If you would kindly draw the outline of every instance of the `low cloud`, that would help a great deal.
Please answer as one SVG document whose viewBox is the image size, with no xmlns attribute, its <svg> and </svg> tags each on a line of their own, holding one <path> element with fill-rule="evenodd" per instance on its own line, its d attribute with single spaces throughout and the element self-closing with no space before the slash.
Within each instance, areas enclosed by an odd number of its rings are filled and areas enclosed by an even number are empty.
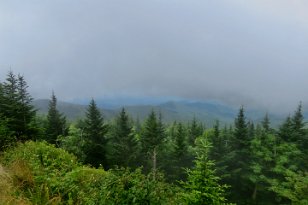
<svg viewBox="0 0 308 205">
<path fill-rule="evenodd" d="M 250 2 L 244 1 L 142 1 L 138 0 L 128 1 L 121 0 L 109 1 L 100 1 L 29 1 L 23 3 L 16 1 L 0 2 L 0 72 L 2 80 L 11 66 L 12 71 L 24 74 L 29 84 L 32 95 L 36 98 L 47 98 L 54 89 L 59 99 L 68 100 L 83 98 L 124 95 L 143 96 L 168 96 L 193 99 L 216 99 L 235 104 L 250 104 L 272 108 L 287 109 L 294 108 L 299 101 L 308 101 L 308 96 L 306 95 L 308 67 L 307 55 L 308 51 L 307 3 L 300 1 L 296 3 L 289 1 L 273 1 L 269 5 L 267 1 Z"/>
</svg>

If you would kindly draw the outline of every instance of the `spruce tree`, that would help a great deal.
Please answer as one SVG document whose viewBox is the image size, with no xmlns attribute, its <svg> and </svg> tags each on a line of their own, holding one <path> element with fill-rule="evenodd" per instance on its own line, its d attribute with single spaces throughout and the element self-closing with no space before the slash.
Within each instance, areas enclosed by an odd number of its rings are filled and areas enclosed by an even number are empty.
<svg viewBox="0 0 308 205">
<path fill-rule="evenodd" d="M 178 123 L 175 137 L 175 156 L 178 158 L 180 158 L 184 156 L 187 150 L 186 140 L 186 136 L 184 128 L 182 124 L 183 123 Z"/>
<path fill-rule="evenodd" d="M 36 111 L 31 103 L 32 103 L 32 98 L 27 90 L 28 88 L 27 84 L 23 76 L 18 74 L 17 77 L 11 70 L 8 74 L 5 82 L 1 83 L 0 98 L 0 115 L 7 120 L 7 126 L 11 133 L 11 134 L 15 136 L 17 141 L 22 141 L 35 138 L 38 130 L 34 123 L 35 119 Z"/>
<path fill-rule="evenodd" d="M 292 138 L 293 133 L 293 129 L 292 120 L 290 116 L 288 116 L 280 127 L 278 131 L 278 133 L 279 139 L 285 142 L 294 142 L 294 139 L 292 139 L 293 137 Z"/>
<path fill-rule="evenodd" d="M 216 175 L 214 166 L 215 166 L 213 161 L 209 160 L 208 156 L 211 145 L 206 138 L 202 137 L 196 140 L 196 153 L 197 155 L 195 161 L 195 165 L 193 169 L 187 169 L 188 178 L 186 182 L 182 182 L 184 189 L 184 193 L 180 194 L 180 198 L 182 199 L 184 204 L 198 205 L 201 204 L 211 204 L 218 205 L 226 203 L 225 193 L 227 186 L 220 184 L 220 178 Z"/>
<path fill-rule="evenodd" d="M 225 143 L 221 136 L 221 134 L 219 128 L 219 121 L 217 120 L 214 125 L 213 130 L 213 131 L 210 136 L 210 139 L 213 146 L 209 154 L 209 158 L 212 160 L 215 160 L 217 162 L 221 160 L 219 159 L 223 156 L 221 155 L 224 149 L 224 145 Z"/>
<path fill-rule="evenodd" d="M 275 165 L 275 161 L 277 153 L 277 137 L 273 134 L 269 133 L 268 129 L 262 125 L 262 128 L 259 124 L 256 129 L 254 138 L 251 142 L 251 155 L 250 166 L 251 172 L 249 176 L 249 180 L 254 184 L 253 189 L 251 196 L 253 204 L 265 203 L 263 204 L 271 204 L 275 203 L 275 196 L 272 192 L 268 191 L 270 184 L 267 182 L 274 176 L 272 170 Z"/>
<path fill-rule="evenodd" d="M 268 132 L 270 131 L 270 120 L 268 114 L 269 113 L 266 113 L 261 123 L 262 123 L 262 126 L 265 131 Z"/>
<path fill-rule="evenodd" d="M 52 144 L 57 144 L 57 139 L 59 135 L 66 136 L 68 133 L 68 128 L 66 124 L 66 119 L 64 115 L 58 111 L 57 106 L 57 99 L 53 91 L 52 93 L 51 99 L 49 102 L 49 107 L 47 117 L 47 121 L 45 131 L 46 136 L 45 137 L 46 141 Z"/>
<path fill-rule="evenodd" d="M 298 106 L 297 110 L 294 113 L 291 120 L 292 120 L 293 135 L 293 139 L 292 141 L 297 144 L 301 151 L 306 151 L 308 143 L 307 132 L 305 128 L 304 115 L 303 117 L 302 109 L 302 105 L 301 102 Z"/>
<path fill-rule="evenodd" d="M 85 124 L 84 129 L 85 145 L 84 149 L 86 157 L 85 162 L 86 163 L 90 164 L 95 167 L 99 167 L 101 164 L 104 168 L 108 169 L 108 165 L 106 155 L 106 145 L 107 143 L 106 134 L 108 130 L 108 126 L 104 123 L 104 119 L 95 102 L 94 99 L 92 99 L 87 109 L 86 114 L 86 118 L 84 122 Z"/>
<path fill-rule="evenodd" d="M 218 119 L 214 125 L 212 132 L 210 132 L 210 141 L 213 146 L 210 150 L 209 155 L 209 159 L 214 160 L 215 162 L 215 167 L 217 171 L 217 174 L 223 178 L 225 174 L 227 174 L 225 170 L 226 168 L 226 163 L 230 156 L 230 145 L 228 144 L 230 140 L 228 137 L 227 129 L 226 126 L 224 131 L 221 131 L 219 127 L 219 122 Z"/>
<path fill-rule="evenodd" d="M 186 140 L 187 136 L 186 131 L 182 123 L 177 123 L 174 141 L 174 150 L 173 154 L 174 160 L 173 159 L 174 164 L 173 169 L 174 169 L 175 179 L 179 180 L 179 179 L 183 180 L 185 177 L 184 169 L 183 168 L 188 166 L 189 165 L 188 152 L 188 146 L 186 142 Z"/>
<path fill-rule="evenodd" d="M 308 140 L 307 129 L 306 131 L 305 126 L 304 117 L 302 111 L 302 104 L 300 103 L 297 108 L 293 115 L 291 120 L 292 122 L 292 134 L 291 141 L 296 144 L 298 148 L 301 152 L 301 156 L 299 156 L 298 163 L 298 167 L 304 171 L 307 171 L 308 167 Z"/>
<path fill-rule="evenodd" d="M 249 178 L 250 170 L 250 140 L 251 140 L 248 134 L 248 123 L 246 122 L 246 118 L 244 113 L 244 109 L 245 108 L 241 107 L 238 114 L 234 124 L 235 128 L 233 137 L 232 148 L 233 152 L 231 153 L 232 157 L 228 168 L 230 172 L 230 184 L 233 188 L 234 191 L 232 195 L 234 202 L 238 203 L 241 201 L 247 204 L 251 198 L 250 198 L 252 191 L 252 186 L 253 186 L 250 182 Z"/>
<path fill-rule="evenodd" d="M 121 111 L 119 114 L 116 118 L 115 123 L 111 130 L 111 138 L 109 142 L 111 149 L 111 153 L 109 157 L 112 162 L 113 165 L 116 165 L 126 167 L 132 167 L 137 164 L 136 163 L 136 158 L 137 142 L 134 135 L 132 124 L 129 119 L 129 117 L 126 112 L 124 108 L 123 107 Z"/>
<path fill-rule="evenodd" d="M 189 134 L 188 141 L 189 145 L 194 146 L 195 140 L 199 135 L 200 137 L 203 133 L 203 128 L 201 124 L 202 123 L 198 123 L 197 119 L 194 117 L 189 128 Z"/>
<path fill-rule="evenodd" d="M 142 148 L 142 152 L 145 157 L 146 155 L 146 157 L 145 161 L 150 162 L 146 159 L 151 159 L 152 164 L 151 166 L 154 173 L 154 177 L 155 179 L 155 174 L 157 167 L 157 158 L 159 147 L 161 144 L 164 138 L 164 127 L 161 120 L 160 116 L 158 120 L 154 110 L 152 110 L 145 122 L 142 133 L 141 140 L 140 138 Z M 145 167 L 147 169 L 149 169 L 149 165 L 148 167 L 146 162 Z"/>
</svg>

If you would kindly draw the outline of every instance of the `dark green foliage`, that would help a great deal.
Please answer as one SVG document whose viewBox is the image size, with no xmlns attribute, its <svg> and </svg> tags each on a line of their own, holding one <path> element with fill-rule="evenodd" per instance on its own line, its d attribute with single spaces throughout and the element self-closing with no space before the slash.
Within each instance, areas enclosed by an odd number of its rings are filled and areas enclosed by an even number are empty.
<svg viewBox="0 0 308 205">
<path fill-rule="evenodd" d="M 294 142 L 297 146 L 300 151 L 301 151 L 301 155 L 299 156 L 298 165 L 301 170 L 307 170 L 308 168 L 308 134 L 306 129 L 305 131 L 305 125 L 304 118 L 302 112 L 302 104 L 300 103 L 291 120 L 292 120 L 292 142 Z"/>
<path fill-rule="evenodd" d="M 228 163 L 231 159 L 232 155 L 230 155 L 231 151 L 230 141 L 232 140 L 232 133 L 230 133 L 226 126 L 223 130 L 220 130 L 219 125 L 219 121 L 216 121 L 216 122 L 212 130 L 208 133 L 209 135 L 209 139 L 213 146 L 210 150 L 209 155 L 209 159 L 214 160 L 215 162 L 215 166 L 217 174 L 222 177 L 222 179 L 226 178 L 229 174 L 226 170 L 228 166 Z"/>
<path fill-rule="evenodd" d="M 51 99 L 49 103 L 49 108 L 47 117 L 47 121 L 45 131 L 45 137 L 46 141 L 52 144 L 57 144 L 58 135 L 59 136 L 66 136 L 68 133 L 68 129 L 66 123 L 66 119 L 57 109 L 57 99 L 53 91 L 52 94 Z"/>
<path fill-rule="evenodd" d="M 186 174 L 184 168 L 187 168 L 191 166 L 191 160 L 189 154 L 190 154 L 188 150 L 187 137 L 188 134 L 186 129 L 185 128 L 182 123 L 176 123 L 174 127 L 174 134 L 173 138 L 171 142 L 173 146 L 169 148 L 171 152 L 168 154 L 170 155 L 165 157 L 168 159 L 166 167 L 167 166 L 172 170 L 169 170 L 169 178 L 173 181 L 179 180 L 183 180 L 186 178 Z"/>
<path fill-rule="evenodd" d="M 85 164 L 86 163 L 93 165 L 91 166 L 98 167 L 102 165 L 104 168 L 108 168 L 108 165 L 106 157 L 106 146 L 107 142 L 106 135 L 108 128 L 106 124 L 104 124 L 104 120 L 102 115 L 97 107 L 96 103 L 95 103 L 94 99 L 92 99 L 88 107 L 86 114 L 86 118 L 84 122 L 83 133 L 85 140 L 84 152 L 86 156 L 85 160 Z"/>
<path fill-rule="evenodd" d="M 272 169 L 275 165 L 275 161 L 277 156 L 277 147 L 278 141 L 276 136 L 268 132 L 267 129 L 262 128 L 258 125 L 255 132 L 255 136 L 251 143 L 251 153 L 252 157 L 250 162 L 250 166 L 251 172 L 249 175 L 249 179 L 253 184 L 252 201 L 256 204 L 260 203 L 269 204 L 275 203 L 275 196 L 273 192 L 269 191 L 270 183 L 269 185 L 269 180 L 273 175 Z"/>
<path fill-rule="evenodd" d="M 233 187 L 232 197 L 234 202 L 239 203 L 240 201 L 244 204 L 248 204 L 252 194 L 252 185 L 249 180 L 250 168 L 249 164 L 251 156 L 250 147 L 250 141 L 251 139 L 248 134 L 249 134 L 248 124 L 246 120 L 243 107 L 241 107 L 238 114 L 237 118 L 235 120 L 235 128 L 232 141 L 232 153 L 229 153 L 232 155 L 228 164 L 229 165 L 227 170 L 230 174 L 230 178 L 226 181 Z"/>
<path fill-rule="evenodd" d="M 1 116 L 0 117 L 0 151 L 4 150 L 8 147 L 16 142 L 16 137 L 14 136 L 14 132 L 9 129 L 8 124 L 8 120 L 5 118 Z"/>
<path fill-rule="evenodd" d="M 234 137 L 233 148 L 236 150 L 246 151 L 245 149 L 249 146 L 248 133 L 248 127 L 244 113 L 244 109 L 245 108 L 241 107 L 238 114 L 237 119 L 236 117 L 234 125 L 235 128 L 234 133 Z"/>
<path fill-rule="evenodd" d="M 185 156 L 186 152 L 187 152 L 186 135 L 185 130 L 182 124 L 183 123 L 178 123 L 177 126 L 177 128 L 175 136 L 175 151 L 174 153 L 176 158 L 179 159 L 180 159 Z"/>
<path fill-rule="evenodd" d="M 114 124 L 111 129 L 111 134 L 110 132 L 111 137 L 109 141 L 110 153 L 109 155 L 110 163 L 114 165 L 117 165 L 121 167 L 133 167 L 136 165 L 137 149 L 137 143 L 133 130 L 132 124 L 129 120 L 129 118 L 124 108 L 123 108 L 120 113 L 117 117 Z"/>
<path fill-rule="evenodd" d="M 291 142 L 292 140 L 292 131 L 293 129 L 292 120 L 290 116 L 288 116 L 284 122 L 280 127 L 278 133 L 279 138 L 284 141 L 287 142 Z"/>
<path fill-rule="evenodd" d="M 223 139 L 222 135 L 220 131 L 219 125 L 219 121 L 216 121 L 215 126 L 214 124 L 213 130 L 210 135 L 210 140 L 213 146 L 209 154 L 209 158 L 216 161 L 220 161 L 221 157 L 223 157 L 222 153 L 224 153 L 225 144 L 226 144 L 224 139 Z"/>
<path fill-rule="evenodd" d="M 265 131 L 268 132 L 271 130 L 270 125 L 270 120 L 267 112 L 266 115 L 265 115 L 263 120 L 262 121 L 262 126 Z"/>
<path fill-rule="evenodd" d="M 197 137 L 202 135 L 204 130 L 202 124 L 200 123 L 198 123 L 197 119 L 194 117 L 189 128 L 189 134 L 188 141 L 189 145 L 194 146 L 195 142 L 195 140 Z"/>
<path fill-rule="evenodd" d="M 163 141 L 165 136 L 165 133 L 163 125 L 161 121 L 161 116 L 158 120 L 154 111 L 152 110 L 144 124 L 141 137 L 140 139 L 141 145 L 141 154 L 146 158 L 142 159 L 145 161 L 144 166 L 147 171 L 149 171 L 150 167 L 155 171 L 157 167 L 157 156 L 159 149 L 159 147 Z"/>
<path fill-rule="evenodd" d="M 184 204 L 197 204 L 195 205 L 204 204 L 209 204 L 218 205 L 225 204 L 226 200 L 224 196 L 227 185 L 219 185 L 220 178 L 215 174 L 214 167 L 214 162 L 208 159 L 208 155 L 210 147 L 210 145 L 206 137 L 202 137 L 197 140 L 196 145 L 196 154 L 197 154 L 193 170 L 187 169 L 188 179 L 186 182 L 182 182 L 185 192 L 181 194 L 181 198 Z"/>
<path fill-rule="evenodd" d="M 37 133 L 37 127 L 34 120 L 36 112 L 32 104 L 32 99 L 30 95 L 27 90 L 28 88 L 27 84 L 22 75 L 16 75 L 10 70 L 4 83 L 0 83 L 0 120 L 3 128 L 4 125 L 10 132 L 6 132 L 6 134 L 1 136 L 1 144 L 6 144 L 3 142 L 8 142 L 12 143 L 18 141 L 24 141 L 30 139 L 34 139 Z"/>
</svg>

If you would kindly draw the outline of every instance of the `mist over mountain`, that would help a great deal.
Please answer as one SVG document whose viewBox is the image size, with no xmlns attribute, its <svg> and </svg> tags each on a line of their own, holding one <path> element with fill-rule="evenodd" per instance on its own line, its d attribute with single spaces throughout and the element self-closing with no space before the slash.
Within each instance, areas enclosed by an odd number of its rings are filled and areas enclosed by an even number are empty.
<svg viewBox="0 0 308 205">
<path fill-rule="evenodd" d="M 137 98 L 135 99 L 122 97 L 122 101 L 118 101 L 119 98 L 108 100 L 96 100 L 106 120 L 111 120 L 119 113 L 121 108 L 124 107 L 133 119 L 142 121 L 147 118 L 148 114 L 153 110 L 162 114 L 163 121 L 167 123 L 171 123 L 174 121 L 188 122 L 195 118 L 209 127 L 213 125 L 216 120 L 220 121 L 222 125 L 226 124 L 227 125 L 232 124 L 238 112 L 240 106 L 237 107 L 216 101 L 201 101 L 177 100 L 157 99 L 151 100 L 151 98 L 144 98 L 146 99 Z M 77 119 L 81 119 L 85 116 L 85 112 L 87 108 L 86 100 L 80 100 L 73 102 L 67 102 L 59 101 L 57 106 L 60 112 L 64 113 L 71 122 Z M 276 127 L 281 124 L 287 115 L 283 114 L 279 114 L 260 108 L 258 109 L 245 107 L 247 119 L 248 120 L 256 122 L 261 122 L 265 114 L 268 112 L 271 120 L 272 126 Z M 40 99 L 32 102 L 40 114 L 47 114 L 49 99 Z M 308 116 L 305 108 L 304 115 Z M 290 114 L 294 113 L 290 110 Z"/>
</svg>

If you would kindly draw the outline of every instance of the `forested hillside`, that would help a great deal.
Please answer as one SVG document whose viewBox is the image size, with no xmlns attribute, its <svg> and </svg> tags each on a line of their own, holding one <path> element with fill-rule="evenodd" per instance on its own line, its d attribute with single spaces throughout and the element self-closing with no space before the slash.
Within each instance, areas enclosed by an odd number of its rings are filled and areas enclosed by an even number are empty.
<svg viewBox="0 0 308 205">
<path fill-rule="evenodd" d="M 210 101 L 185 101 L 168 101 L 158 104 L 147 102 L 149 104 L 142 104 L 143 102 L 138 103 L 125 106 L 125 109 L 131 118 L 141 120 L 139 121 L 144 121 L 152 110 L 158 113 L 161 113 L 163 117 L 163 122 L 169 124 L 175 121 L 185 123 L 187 123 L 194 118 L 201 122 L 208 127 L 212 127 L 218 119 L 222 125 L 228 125 L 233 124 L 235 116 L 237 115 L 238 109 L 230 105 L 224 104 L 220 102 Z M 85 113 L 87 108 L 87 105 L 59 101 L 57 105 L 58 110 L 66 116 L 69 121 L 74 121 L 85 117 Z M 246 112 L 247 119 L 259 123 L 261 122 L 266 112 L 265 108 L 256 108 L 252 109 L 247 109 Z M 103 114 L 106 120 L 112 120 L 121 110 L 121 108 L 116 107 L 118 106 L 106 108 L 101 105 L 102 100 L 99 100 L 98 107 Z M 47 99 L 41 99 L 35 100 L 32 103 L 37 110 L 37 115 L 47 115 L 49 100 Z M 287 114 L 283 113 L 271 112 L 269 114 L 271 118 L 271 123 L 273 127 L 277 128 L 283 121 Z M 308 116 L 308 112 L 303 112 L 303 116 Z"/>
<path fill-rule="evenodd" d="M 245 108 L 241 106 L 231 124 L 226 126 L 217 119 L 213 127 L 204 127 L 204 123 L 193 117 L 185 124 L 181 119 L 165 124 L 163 114 L 154 109 L 142 120 L 129 115 L 127 110 L 123 108 L 107 120 L 97 105 L 95 99 L 91 100 L 85 110 L 85 115 L 74 121 L 69 123 L 65 115 L 59 111 L 56 94 L 52 92 L 46 116 L 37 115 L 26 81 L 23 76 L 9 72 L 6 78 L 0 85 L 0 204 L 211 204 L 215 205 L 226 204 L 257 204 L 261 205 L 282 204 L 308 205 L 308 134 L 301 104 L 295 105 L 295 111 L 280 124 L 278 128 L 274 128 L 266 112 L 260 123 L 247 119 Z"/>
</svg>

